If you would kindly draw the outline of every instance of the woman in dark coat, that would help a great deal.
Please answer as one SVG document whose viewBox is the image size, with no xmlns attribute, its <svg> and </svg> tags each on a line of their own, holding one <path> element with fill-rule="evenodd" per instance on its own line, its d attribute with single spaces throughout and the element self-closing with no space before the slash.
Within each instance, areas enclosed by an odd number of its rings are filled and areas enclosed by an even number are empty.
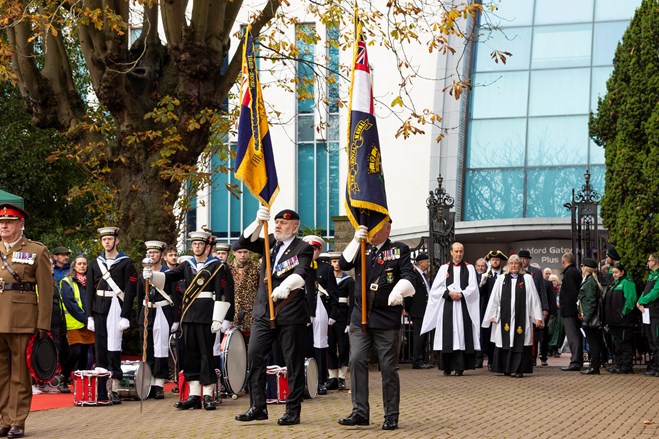
<svg viewBox="0 0 659 439">
<path fill-rule="evenodd" d="M 602 288 L 596 276 L 597 266 L 597 262 L 589 258 L 584 258 L 581 268 L 583 279 L 579 290 L 580 312 L 580 316 L 582 319 L 582 326 L 586 335 L 590 348 L 589 356 L 590 360 L 590 367 L 581 371 L 582 374 L 589 375 L 599 375 L 600 371 L 602 346 L 602 332 L 599 323 L 595 324 L 594 319 L 599 322 L 600 306 L 600 297 Z"/>
<path fill-rule="evenodd" d="M 615 348 L 615 365 L 606 371 L 617 374 L 628 374 L 633 373 L 632 365 L 633 356 L 632 332 L 634 325 L 634 313 L 637 299 L 636 288 L 633 280 L 627 274 L 622 264 L 618 262 L 613 267 L 612 272 L 614 281 L 604 297 L 603 306 L 603 314 L 604 322 L 608 326 Z"/>
</svg>

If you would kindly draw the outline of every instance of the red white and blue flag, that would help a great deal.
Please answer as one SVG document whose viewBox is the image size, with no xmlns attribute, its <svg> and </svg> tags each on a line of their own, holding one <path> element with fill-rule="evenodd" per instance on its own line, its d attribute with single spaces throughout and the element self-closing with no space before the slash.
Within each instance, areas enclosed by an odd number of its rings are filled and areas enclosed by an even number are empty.
<svg viewBox="0 0 659 439">
<path fill-rule="evenodd" d="M 389 218 L 377 125 L 374 109 L 371 75 L 368 59 L 366 44 L 363 38 L 361 25 L 356 16 L 356 32 L 351 80 L 348 132 L 348 172 L 346 190 L 346 213 L 355 230 L 360 224 L 369 228 L 369 239 L 382 228 Z"/>
<path fill-rule="evenodd" d="M 238 126 L 238 136 L 236 156 L 235 176 L 244 183 L 250 191 L 263 205 L 270 207 L 279 191 L 279 187 L 267 118 L 260 85 L 254 50 L 254 43 L 251 33 L 251 25 L 245 31 L 245 38 L 243 46 L 241 100 L 241 109 Z"/>
</svg>

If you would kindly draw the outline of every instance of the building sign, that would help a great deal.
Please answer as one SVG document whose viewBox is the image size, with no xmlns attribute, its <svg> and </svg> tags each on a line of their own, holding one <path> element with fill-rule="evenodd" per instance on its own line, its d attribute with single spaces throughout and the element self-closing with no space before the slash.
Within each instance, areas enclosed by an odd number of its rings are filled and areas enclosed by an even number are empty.
<svg viewBox="0 0 659 439">
<path fill-rule="evenodd" d="M 542 269 L 549 267 L 555 272 L 560 272 L 563 268 L 561 262 L 562 254 L 572 251 L 570 240 L 536 240 L 534 241 L 523 241 L 513 242 L 509 245 L 515 255 L 522 249 L 528 249 L 532 257 L 531 263 L 538 263 Z"/>
</svg>

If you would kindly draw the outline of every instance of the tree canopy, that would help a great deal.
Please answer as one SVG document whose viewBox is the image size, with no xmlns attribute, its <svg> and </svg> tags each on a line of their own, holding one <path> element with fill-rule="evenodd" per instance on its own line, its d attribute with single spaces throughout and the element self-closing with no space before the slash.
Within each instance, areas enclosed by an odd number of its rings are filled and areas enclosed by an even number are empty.
<svg viewBox="0 0 659 439">
<path fill-rule="evenodd" d="M 270 0 L 249 3 L 238 0 L 172 0 L 160 3 L 154 0 L 82 0 L 77 2 L 0 0 L 0 80 L 16 81 L 34 126 L 58 130 L 70 142 L 71 150 L 61 149 L 58 157 L 78 163 L 92 178 L 73 195 L 92 194 L 87 208 L 93 226 L 115 224 L 122 228 L 122 239 L 132 245 L 153 236 L 173 243 L 176 232 L 174 209 L 182 184 L 205 185 L 213 172 L 227 172 L 227 168 L 201 172 L 196 166 L 205 153 L 227 156 L 231 153 L 222 141 L 208 143 L 214 134 L 228 135 L 235 130 L 236 114 L 224 105 L 238 77 L 241 64 L 240 24 L 251 23 L 254 36 L 260 36 L 260 56 L 290 67 L 300 54 L 294 42 L 286 40 L 285 29 L 298 21 L 287 0 Z M 463 24 L 484 9 L 480 1 L 457 2 L 424 0 L 401 2 L 362 2 L 359 15 L 369 33 L 369 44 L 380 44 L 396 56 L 401 79 L 399 96 L 387 105 L 403 108 L 407 113 L 400 121 L 399 136 L 421 133 L 431 125 L 441 126 L 441 118 L 430 109 L 417 109 L 407 92 L 416 79 L 415 65 L 407 59 L 403 45 L 422 45 L 429 53 L 452 54 L 457 49 L 449 46 L 449 37 L 471 38 Z M 300 0 L 296 7 L 326 26 L 341 28 L 339 41 L 329 42 L 345 49 L 351 49 L 353 2 L 342 0 L 320 2 Z M 453 86 L 446 90 L 456 96 L 471 85 L 456 72 Z M 289 86 L 295 75 L 282 77 L 280 85 L 294 91 L 303 89 L 300 84 Z M 131 44 L 130 24 L 139 21 L 142 32 Z M 322 81 L 326 76 L 322 69 L 314 65 L 314 81 Z M 318 35 L 308 36 L 318 42 Z"/>
<path fill-rule="evenodd" d="M 607 83 L 607 94 L 598 101 L 597 114 L 591 116 L 589 127 L 591 136 L 597 144 L 605 148 L 605 193 L 603 197 L 601 214 L 605 225 L 609 232 L 610 240 L 616 247 L 627 269 L 639 279 L 642 273 L 641 266 L 645 265 L 647 254 L 659 248 L 659 231 L 657 227 L 657 210 L 659 206 L 659 108 L 659 58 L 656 51 L 659 46 L 659 2 L 655 0 L 643 0 L 615 53 L 613 72 Z"/>
</svg>

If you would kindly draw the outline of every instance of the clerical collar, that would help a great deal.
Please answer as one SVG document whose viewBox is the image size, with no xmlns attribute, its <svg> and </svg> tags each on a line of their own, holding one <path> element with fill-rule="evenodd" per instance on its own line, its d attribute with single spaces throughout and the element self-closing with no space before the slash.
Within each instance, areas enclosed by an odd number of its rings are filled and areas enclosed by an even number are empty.
<svg viewBox="0 0 659 439">
<path fill-rule="evenodd" d="M 460 266 L 464 263 L 463 262 L 462 260 L 459 264 L 458 262 L 457 264 L 452 262 L 452 265 L 456 267 L 459 266 Z"/>
<path fill-rule="evenodd" d="M 519 276 L 518 275 L 517 273 L 511 273 L 511 278 L 515 279 Z"/>
</svg>

